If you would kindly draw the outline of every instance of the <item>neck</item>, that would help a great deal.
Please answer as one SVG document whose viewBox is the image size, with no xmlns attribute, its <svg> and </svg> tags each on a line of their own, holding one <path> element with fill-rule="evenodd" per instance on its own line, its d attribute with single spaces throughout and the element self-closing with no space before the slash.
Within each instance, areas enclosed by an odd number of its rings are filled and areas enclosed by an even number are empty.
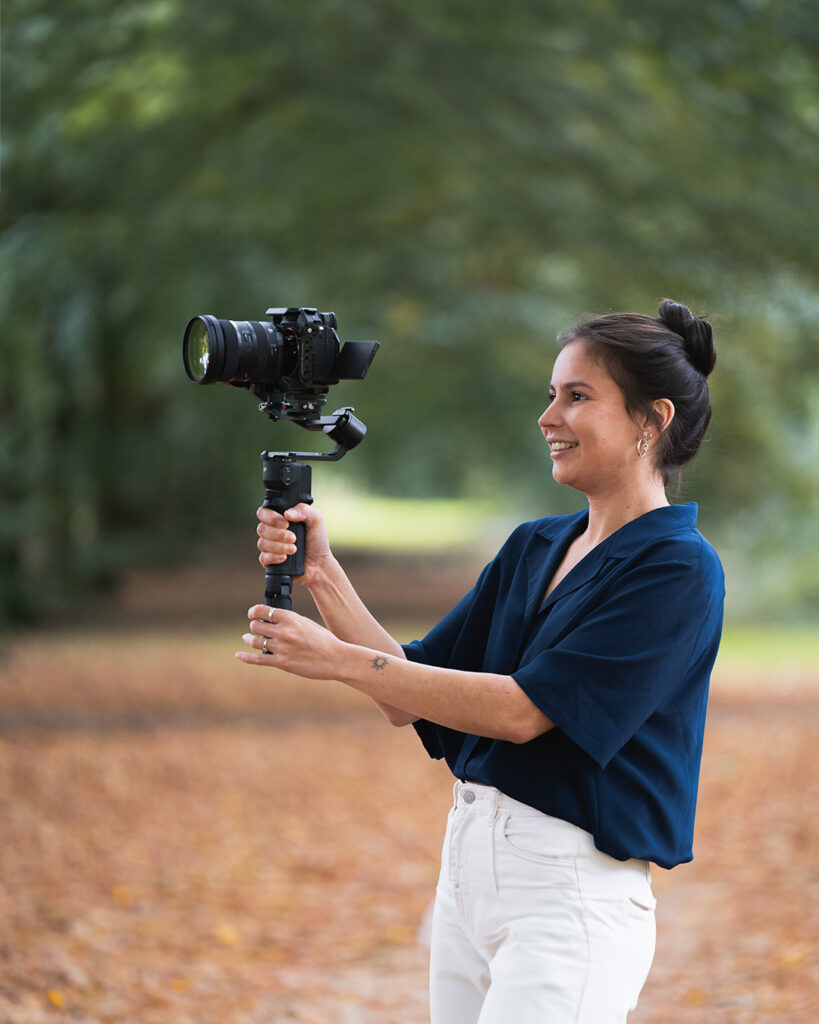
<svg viewBox="0 0 819 1024">
<path fill-rule="evenodd" d="M 587 495 L 589 506 L 589 518 L 587 528 L 583 536 L 590 547 L 595 546 L 627 523 L 652 510 L 669 505 L 662 482 L 658 479 L 650 486 L 611 495 Z"/>
</svg>

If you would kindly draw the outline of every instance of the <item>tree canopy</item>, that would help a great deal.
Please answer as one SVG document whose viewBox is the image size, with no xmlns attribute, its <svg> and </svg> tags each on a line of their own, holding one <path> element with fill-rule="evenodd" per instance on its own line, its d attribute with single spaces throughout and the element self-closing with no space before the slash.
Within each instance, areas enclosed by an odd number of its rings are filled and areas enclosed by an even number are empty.
<svg viewBox="0 0 819 1024">
<path fill-rule="evenodd" d="M 666 295 L 713 315 L 718 351 L 710 439 L 683 492 L 700 500 L 705 532 L 723 544 L 738 581 L 736 609 L 814 610 L 819 602 L 819 532 L 816 525 L 819 419 L 816 171 L 819 164 L 819 14 L 812 2 L 593 0 L 487 3 L 316 0 L 304 5 L 246 0 L 211 7 L 190 1 L 8 0 L 4 12 L 2 189 L 0 193 L 0 353 L 0 618 L 42 614 L 133 563 L 245 518 L 258 492 L 258 449 L 302 442 L 267 424 L 247 397 L 223 388 L 191 388 L 180 366 L 180 335 L 191 314 L 261 320 L 267 305 L 308 305 L 338 312 L 342 338 L 378 338 L 383 346 L 365 384 L 338 385 L 329 401 L 355 404 L 371 432 L 347 469 L 362 484 L 387 493 L 505 495 L 536 515 L 572 503 L 548 482 L 535 420 L 544 403 L 557 332 L 582 313 L 631 308 L 651 314 Z"/>
</svg>

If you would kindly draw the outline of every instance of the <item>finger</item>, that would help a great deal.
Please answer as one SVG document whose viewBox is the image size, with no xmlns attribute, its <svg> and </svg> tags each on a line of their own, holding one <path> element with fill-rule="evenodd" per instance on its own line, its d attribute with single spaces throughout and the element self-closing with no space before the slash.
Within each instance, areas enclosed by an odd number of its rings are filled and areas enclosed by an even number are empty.
<svg viewBox="0 0 819 1024">
<path fill-rule="evenodd" d="M 265 522 L 270 525 L 287 526 L 287 522 L 282 514 L 274 509 L 264 506 L 260 506 L 256 511 L 256 515 L 260 522 Z"/>
<path fill-rule="evenodd" d="M 258 560 L 261 565 L 265 568 L 271 565 L 279 565 L 285 562 L 288 556 L 289 555 L 272 553 L 267 551 L 262 551 L 259 556 Z"/>
<path fill-rule="evenodd" d="M 262 566 L 274 565 L 283 563 L 292 553 L 280 550 L 273 550 L 258 541 L 257 546 L 260 553 L 258 559 Z"/>
<path fill-rule="evenodd" d="M 275 652 L 273 645 L 273 638 L 267 633 L 257 634 L 255 631 L 251 633 L 243 633 L 242 638 L 245 643 L 254 650 L 260 651 L 267 656 L 272 656 Z"/>
<path fill-rule="evenodd" d="M 235 658 L 244 663 L 261 667 L 275 667 L 271 657 L 260 652 L 254 651 L 243 651 L 235 653 Z"/>
<path fill-rule="evenodd" d="M 247 614 L 248 618 L 252 620 L 266 620 L 271 622 L 275 622 L 275 613 L 278 610 L 268 605 L 260 604 L 255 604 L 248 609 Z"/>
<path fill-rule="evenodd" d="M 260 522 L 256 529 L 257 535 L 267 543 L 278 544 L 285 546 L 291 546 L 295 547 L 296 541 L 296 534 L 289 529 L 287 521 L 283 520 L 279 526 L 272 526 Z"/>
<path fill-rule="evenodd" d="M 257 548 L 260 553 L 260 558 L 267 558 L 280 561 L 296 553 L 296 546 L 290 544 L 276 543 L 260 538 L 257 542 Z"/>
<path fill-rule="evenodd" d="M 265 620 L 274 624 L 285 621 L 287 617 L 294 614 L 293 612 L 285 609 L 277 608 L 262 604 L 255 604 L 249 608 L 247 614 L 249 619 L 254 620 Z"/>
<path fill-rule="evenodd" d="M 250 618 L 249 629 L 253 634 L 263 638 L 272 638 L 277 635 L 276 630 L 280 630 L 278 635 L 281 635 L 282 623 L 275 619 L 271 620 L 267 617 L 263 619 L 257 618 Z"/>
</svg>

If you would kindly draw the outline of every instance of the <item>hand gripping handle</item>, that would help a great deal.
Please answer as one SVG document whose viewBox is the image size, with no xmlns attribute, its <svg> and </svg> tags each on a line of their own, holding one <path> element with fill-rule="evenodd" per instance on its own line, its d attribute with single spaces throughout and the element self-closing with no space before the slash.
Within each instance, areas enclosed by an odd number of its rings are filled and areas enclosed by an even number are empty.
<svg viewBox="0 0 819 1024">
<path fill-rule="evenodd" d="M 300 503 L 312 504 L 313 499 L 311 493 L 311 465 L 293 461 L 289 456 L 275 455 L 262 452 L 265 493 L 263 507 L 270 508 L 282 514 L 288 509 Z M 292 594 L 292 578 L 304 574 L 306 539 L 306 528 L 304 522 L 290 523 L 290 529 L 296 536 L 296 553 L 288 556 L 284 562 L 265 567 L 265 593 L 264 602 L 267 606 L 290 609 Z"/>
</svg>

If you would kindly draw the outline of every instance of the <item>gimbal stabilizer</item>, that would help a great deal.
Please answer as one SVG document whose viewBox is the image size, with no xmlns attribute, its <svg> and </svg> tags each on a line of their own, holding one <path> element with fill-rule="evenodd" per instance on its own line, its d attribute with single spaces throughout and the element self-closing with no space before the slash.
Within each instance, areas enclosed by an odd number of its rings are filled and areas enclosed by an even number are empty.
<svg viewBox="0 0 819 1024">
<path fill-rule="evenodd" d="M 299 503 L 312 503 L 310 461 L 336 461 L 362 441 L 367 429 L 348 406 L 337 410 L 331 416 L 319 416 L 330 387 L 342 380 L 363 380 L 380 344 L 374 341 L 347 341 L 342 347 L 338 339 L 336 314 L 311 307 L 271 307 L 267 311 L 270 321 L 245 321 L 223 320 L 205 313 L 190 319 L 183 337 L 183 359 L 187 375 L 197 385 L 221 381 L 247 390 L 260 400 L 259 410 L 273 420 L 286 419 L 310 431 L 323 431 L 337 446 L 329 453 L 293 452 L 262 452 L 265 495 L 263 506 L 281 513 Z M 304 574 L 305 524 L 296 522 L 290 526 L 296 536 L 297 551 L 280 564 L 265 568 L 265 602 L 268 606 L 290 609 L 293 577 Z"/>
</svg>

